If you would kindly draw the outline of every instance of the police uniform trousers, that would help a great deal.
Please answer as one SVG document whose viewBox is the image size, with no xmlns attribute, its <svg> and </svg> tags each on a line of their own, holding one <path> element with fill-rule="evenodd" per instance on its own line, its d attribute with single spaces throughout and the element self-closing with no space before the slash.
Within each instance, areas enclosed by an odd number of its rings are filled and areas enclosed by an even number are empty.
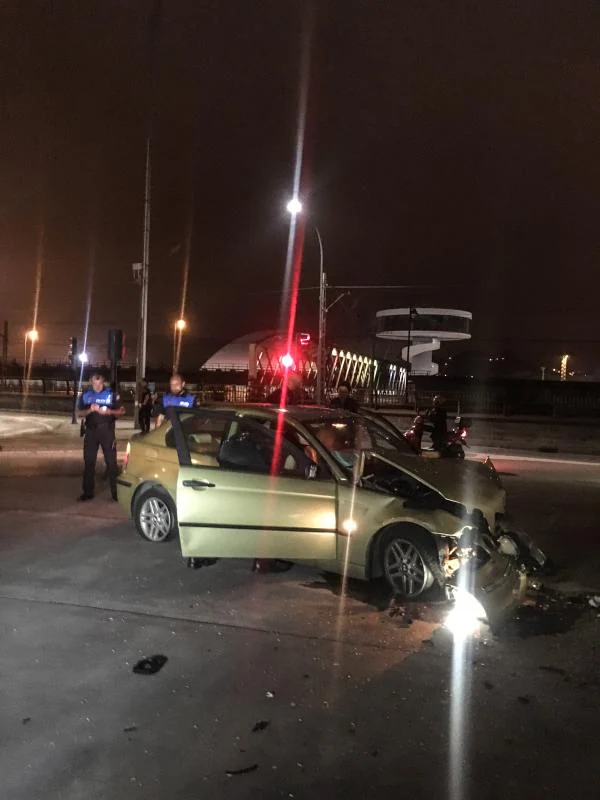
<svg viewBox="0 0 600 800">
<path fill-rule="evenodd" d="M 152 407 L 148 405 L 142 405 L 139 410 L 139 420 L 140 428 L 142 433 L 149 433 L 150 431 Z"/>
<path fill-rule="evenodd" d="M 107 468 L 111 491 L 115 495 L 117 488 L 116 481 L 118 472 L 116 447 L 115 428 L 114 423 L 101 423 L 94 426 L 87 425 L 83 444 L 84 458 L 83 493 L 90 497 L 94 495 L 95 474 L 98 446 L 102 449 Z"/>
</svg>

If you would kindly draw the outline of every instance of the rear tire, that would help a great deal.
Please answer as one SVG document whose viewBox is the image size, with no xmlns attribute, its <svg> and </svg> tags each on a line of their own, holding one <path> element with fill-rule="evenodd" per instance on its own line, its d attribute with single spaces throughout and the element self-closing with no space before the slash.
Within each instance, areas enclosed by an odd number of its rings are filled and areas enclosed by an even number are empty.
<svg viewBox="0 0 600 800">
<path fill-rule="evenodd" d="M 441 590 L 446 582 L 434 544 L 427 533 L 412 527 L 405 530 L 397 527 L 386 534 L 380 548 L 382 570 L 387 584 L 395 596 L 410 600 L 416 599 L 431 589 Z"/>
<path fill-rule="evenodd" d="M 176 508 L 170 495 L 166 490 L 158 486 L 152 486 L 138 495 L 134 502 L 132 513 L 137 532 L 143 539 L 154 544 L 165 542 L 171 538 L 177 526 Z"/>
</svg>

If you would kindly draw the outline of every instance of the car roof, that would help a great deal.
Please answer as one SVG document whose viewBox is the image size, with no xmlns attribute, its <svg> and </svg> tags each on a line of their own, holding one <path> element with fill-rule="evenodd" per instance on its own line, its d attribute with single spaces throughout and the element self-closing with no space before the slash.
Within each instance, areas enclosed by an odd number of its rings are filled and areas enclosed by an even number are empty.
<svg viewBox="0 0 600 800">
<path fill-rule="evenodd" d="M 328 407 L 313 405 L 290 405 L 284 409 L 268 404 L 242 404 L 218 403 L 216 404 L 204 404 L 199 408 L 233 412 L 242 412 L 256 411 L 268 418 L 274 418 L 282 411 L 300 422 L 308 422 L 346 419 L 351 419 L 357 415 L 342 409 L 333 409 Z"/>
</svg>

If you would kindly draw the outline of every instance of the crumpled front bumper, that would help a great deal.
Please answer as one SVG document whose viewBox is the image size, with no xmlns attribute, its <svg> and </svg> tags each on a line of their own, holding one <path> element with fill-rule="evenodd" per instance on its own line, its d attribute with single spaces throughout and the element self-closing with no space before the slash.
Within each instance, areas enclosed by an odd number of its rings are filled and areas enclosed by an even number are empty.
<svg viewBox="0 0 600 800">
<path fill-rule="evenodd" d="M 549 566 L 550 559 L 533 541 L 529 535 L 515 524 L 508 516 L 499 514 L 496 518 L 496 533 L 501 551 L 504 543 L 508 544 L 506 551 L 507 556 L 515 551 L 511 549 L 510 542 L 514 542 L 516 549 L 515 556 L 517 560 L 528 573 L 538 572 L 545 569 Z"/>
<path fill-rule="evenodd" d="M 486 613 L 488 621 L 492 630 L 500 627 L 505 620 L 514 614 L 523 601 L 528 585 L 528 579 L 527 575 L 513 558 L 497 553 L 493 553 L 485 564 L 470 570 L 468 577 L 468 590 L 482 605 Z"/>
<path fill-rule="evenodd" d="M 475 597 L 484 609 L 491 628 L 499 628 L 505 620 L 511 616 L 521 604 L 528 587 L 528 575 L 521 562 L 516 556 L 516 547 L 511 555 L 501 551 L 500 543 L 487 533 L 483 534 L 472 529 L 469 535 L 469 545 L 468 552 L 474 553 L 479 550 L 480 556 L 469 558 L 455 574 L 450 582 L 451 590 L 466 591 Z M 482 550 L 486 559 L 482 561 Z"/>
</svg>

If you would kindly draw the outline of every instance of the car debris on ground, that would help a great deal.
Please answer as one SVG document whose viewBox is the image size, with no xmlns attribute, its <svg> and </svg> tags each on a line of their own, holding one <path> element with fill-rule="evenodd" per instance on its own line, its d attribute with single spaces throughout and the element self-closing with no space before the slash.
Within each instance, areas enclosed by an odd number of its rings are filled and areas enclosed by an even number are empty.
<svg viewBox="0 0 600 800">
<path fill-rule="evenodd" d="M 141 675 L 152 675 L 160 671 L 167 662 L 169 657 L 159 654 L 139 660 L 133 667 L 133 673 Z"/>
</svg>

